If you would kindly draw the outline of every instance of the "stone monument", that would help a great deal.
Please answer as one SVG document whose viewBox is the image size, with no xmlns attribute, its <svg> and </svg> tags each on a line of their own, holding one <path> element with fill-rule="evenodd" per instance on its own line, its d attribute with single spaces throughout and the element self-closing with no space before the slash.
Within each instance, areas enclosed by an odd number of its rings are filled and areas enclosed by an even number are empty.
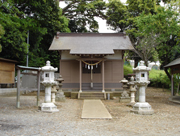
<svg viewBox="0 0 180 136">
<path fill-rule="evenodd" d="M 64 102 L 66 98 L 65 97 L 64 92 L 62 90 L 62 84 L 63 86 L 62 81 L 64 81 L 64 80 L 61 75 L 55 80 L 58 82 L 58 86 L 56 87 L 59 87 L 57 92 L 56 95 L 56 101 L 59 101 Z"/>
<path fill-rule="evenodd" d="M 147 86 L 150 82 L 149 80 L 148 82 L 148 71 L 152 70 L 151 69 L 151 68 L 144 66 L 141 62 L 140 65 L 138 67 L 134 68 L 133 69 L 134 73 L 135 71 L 136 77 L 136 81 L 134 81 L 135 85 L 137 85 L 139 90 L 138 89 L 139 93 L 139 102 L 135 103 L 132 110 L 130 111 L 135 113 L 137 114 L 148 115 L 150 115 L 154 113 L 154 111 L 151 107 L 151 105 L 147 102 L 146 101 L 146 95 L 145 93 Z"/>
<path fill-rule="evenodd" d="M 40 109 L 41 111 L 46 112 L 56 112 L 60 111 L 58 110 L 56 105 L 53 102 L 52 104 L 51 97 L 51 87 L 58 84 L 56 83 L 58 82 L 54 81 L 54 72 L 57 71 L 57 68 L 55 68 L 50 65 L 50 61 L 47 61 L 46 64 L 47 65 L 41 68 L 38 68 L 43 71 L 42 77 L 43 79 L 44 80 L 40 83 L 43 84 L 45 87 L 45 99 L 44 103 L 41 104 Z"/>
<path fill-rule="evenodd" d="M 125 79 L 125 78 L 119 82 L 123 83 L 123 93 L 122 93 L 120 98 L 119 101 L 120 102 L 129 102 L 130 100 L 129 94 L 127 92 L 128 85 L 127 87 L 128 80 Z"/>
</svg>

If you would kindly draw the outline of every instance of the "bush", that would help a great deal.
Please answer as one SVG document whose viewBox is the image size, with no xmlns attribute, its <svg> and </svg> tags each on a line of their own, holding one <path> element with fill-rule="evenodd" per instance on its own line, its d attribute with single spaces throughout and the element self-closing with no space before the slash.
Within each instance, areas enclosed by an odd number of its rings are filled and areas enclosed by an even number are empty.
<svg viewBox="0 0 180 136">
<path fill-rule="evenodd" d="M 154 70 L 152 69 L 149 73 L 149 78 L 151 83 L 148 85 L 154 87 L 159 87 L 170 88 L 171 84 L 171 82 L 164 71 L 162 70 Z"/>
<path fill-rule="evenodd" d="M 123 66 L 124 68 L 124 76 L 128 76 L 126 75 L 131 74 L 133 73 L 132 67 L 129 65 L 125 65 Z"/>
</svg>

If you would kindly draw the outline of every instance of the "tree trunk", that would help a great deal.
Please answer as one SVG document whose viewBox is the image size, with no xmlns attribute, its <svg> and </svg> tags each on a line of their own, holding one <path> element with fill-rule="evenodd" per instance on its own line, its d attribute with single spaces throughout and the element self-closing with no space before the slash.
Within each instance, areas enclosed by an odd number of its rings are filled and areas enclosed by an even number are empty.
<svg viewBox="0 0 180 136">
<path fill-rule="evenodd" d="M 144 61 L 146 67 L 148 67 L 148 61 Z"/>
<path fill-rule="evenodd" d="M 171 81 L 171 76 L 168 71 L 166 67 L 164 70 L 170 81 Z"/>
</svg>

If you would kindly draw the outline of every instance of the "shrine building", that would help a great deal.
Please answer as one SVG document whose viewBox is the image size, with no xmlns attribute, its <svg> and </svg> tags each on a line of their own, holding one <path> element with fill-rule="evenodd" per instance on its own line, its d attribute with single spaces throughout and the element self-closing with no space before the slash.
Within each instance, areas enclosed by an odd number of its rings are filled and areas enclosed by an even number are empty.
<svg viewBox="0 0 180 136">
<path fill-rule="evenodd" d="M 122 89 L 122 85 L 119 81 L 123 79 L 124 77 L 123 63 L 124 65 L 123 57 L 125 50 L 134 50 L 134 49 L 128 36 L 123 33 L 58 33 L 54 38 L 49 50 L 59 51 L 60 55 L 60 64 L 59 68 L 60 73 L 64 79 L 62 90 L 78 91 L 80 92 L 87 91 L 91 91 L 104 92 L 107 90 L 114 91 Z"/>
</svg>

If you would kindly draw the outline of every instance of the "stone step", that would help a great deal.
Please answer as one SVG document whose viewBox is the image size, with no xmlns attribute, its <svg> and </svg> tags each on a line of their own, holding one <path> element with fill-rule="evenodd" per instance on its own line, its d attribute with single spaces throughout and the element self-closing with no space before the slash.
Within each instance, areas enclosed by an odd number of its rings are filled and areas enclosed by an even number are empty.
<svg viewBox="0 0 180 136">
<path fill-rule="evenodd" d="M 85 93 L 81 92 L 83 93 L 78 93 L 78 99 L 106 99 L 106 94 L 104 93 L 91 93 L 83 92 Z"/>
</svg>

